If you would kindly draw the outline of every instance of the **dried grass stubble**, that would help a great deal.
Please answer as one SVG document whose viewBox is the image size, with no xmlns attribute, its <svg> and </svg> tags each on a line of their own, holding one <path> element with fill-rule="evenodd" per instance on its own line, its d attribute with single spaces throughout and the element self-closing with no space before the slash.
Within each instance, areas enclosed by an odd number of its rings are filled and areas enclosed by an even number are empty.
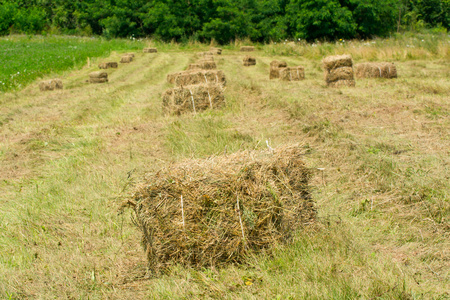
<svg viewBox="0 0 450 300">
<path fill-rule="evenodd" d="M 313 222 L 316 216 L 316 209 L 308 187 L 310 172 L 301 159 L 301 149 L 297 146 L 276 149 L 273 153 L 250 151 L 239 152 L 228 156 L 219 156 L 201 160 L 189 160 L 179 164 L 169 166 L 147 178 L 145 183 L 138 187 L 133 197 L 137 204 L 135 208 L 136 223 L 143 234 L 142 241 L 151 270 L 158 272 L 174 264 L 180 264 L 197 268 L 230 264 L 244 262 L 248 255 L 264 250 L 269 251 L 277 243 L 290 241 L 295 230 Z"/>
</svg>

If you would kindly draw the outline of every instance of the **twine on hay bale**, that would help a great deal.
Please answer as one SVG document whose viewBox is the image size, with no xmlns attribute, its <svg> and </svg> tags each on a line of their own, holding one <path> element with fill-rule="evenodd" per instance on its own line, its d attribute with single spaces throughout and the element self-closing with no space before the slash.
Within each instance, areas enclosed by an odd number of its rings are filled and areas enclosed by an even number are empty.
<svg viewBox="0 0 450 300">
<path fill-rule="evenodd" d="M 97 66 L 101 69 L 116 68 L 118 68 L 118 63 L 116 62 L 103 62 L 105 63 L 101 63 Z"/>
<path fill-rule="evenodd" d="M 40 91 L 52 91 L 58 89 L 63 89 L 63 84 L 61 79 L 52 79 L 50 80 L 42 81 L 39 83 L 39 87 Z"/>
<path fill-rule="evenodd" d="M 220 107 L 224 102 L 223 88 L 220 84 L 210 83 L 208 84 L 201 84 L 177 87 L 166 90 L 162 96 L 163 111 L 166 113 L 178 115 L 185 112 L 195 112 L 205 110 L 209 108 L 214 109 Z"/>
<path fill-rule="evenodd" d="M 299 81 L 305 79 L 305 74 L 304 67 L 302 66 L 298 66 L 294 67 L 290 67 L 282 68 L 279 70 L 279 74 L 280 80 L 287 81 Z"/>
<path fill-rule="evenodd" d="M 256 49 L 252 46 L 242 46 L 240 49 L 240 51 L 245 52 L 250 52 L 255 50 Z"/>
<path fill-rule="evenodd" d="M 142 233 L 142 242 L 148 261 L 149 269 L 155 272 L 163 271 L 172 265 L 177 264 L 199 268 L 214 266 L 219 267 L 229 264 L 243 263 L 248 256 L 261 251 L 270 252 L 273 246 L 279 243 L 288 243 L 296 231 L 313 222 L 316 216 L 316 209 L 310 194 L 309 181 L 311 173 L 302 160 L 302 151 L 300 146 L 290 146 L 268 151 L 244 151 L 229 155 L 212 157 L 205 159 L 191 160 L 168 166 L 154 174 L 150 174 L 136 190 L 133 197 L 136 204 L 134 208 L 136 224 Z"/>
<path fill-rule="evenodd" d="M 213 61 L 209 61 L 204 60 L 200 61 L 196 62 L 198 63 L 191 64 L 189 65 L 188 70 L 199 70 L 197 69 L 205 70 L 216 69 L 217 67 L 215 62 Z"/>
<path fill-rule="evenodd" d="M 355 65 L 355 74 L 357 78 L 397 78 L 397 71 L 396 67 L 393 63 L 385 62 L 378 63 L 363 63 Z"/>
<path fill-rule="evenodd" d="M 323 59 L 324 75 L 326 83 L 330 87 L 343 87 L 341 86 L 354 87 L 355 85 L 354 75 L 353 68 L 353 63 L 352 59 L 350 55 L 337 55 L 335 56 L 330 56 Z"/>
<path fill-rule="evenodd" d="M 272 79 L 279 78 L 279 72 L 281 68 L 283 68 L 287 67 L 287 62 L 275 60 L 270 63 L 270 68 L 269 79 Z"/>
<path fill-rule="evenodd" d="M 89 74 L 89 83 L 103 83 L 108 82 L 108 75 L 106 72 L 102 71 L 97 71 Z"/>
<path fill-rule="evenodd" d="M 175 84 L 178 86 L 183 86 L 187 85 L 215 83 L 224 86 L 226 85 L 226 80 L 224 72 L 221 70 L 192 70 L 190 71 L 179 72 L 167 75 L 167 80 L 171 83 Z"/>
<path fill-rule="evenodd" d="M 256 65 L 256 58 L 249 56 L 245 56 L 243 60 L 243 65 L 245 66 L 249 66 Z"/>
<path fill-rule="evenodd" d="M 122 55 L 120 62 L 123 63 L 129 63 L 133 61 L 133 56 L 128 55 L 124 55 L 123 57 Z"/>
<path fill-rule="evenodd" d="M 143 53 L 157 53 L 157 48 L 144 48 L 143 51 Z"/>
</svg>

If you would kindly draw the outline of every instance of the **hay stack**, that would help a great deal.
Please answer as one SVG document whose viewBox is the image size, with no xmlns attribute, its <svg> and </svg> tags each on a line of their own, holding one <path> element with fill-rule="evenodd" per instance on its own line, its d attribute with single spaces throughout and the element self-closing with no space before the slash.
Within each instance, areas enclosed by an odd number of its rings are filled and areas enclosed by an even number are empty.
<svg viewBox="0 0 450 300">
<path fill-rule="evenodd" d="M 108 62 L 104 63 L 101 63 L 97 66 L 101 69 L 116 68 L 118 68 L 118 63 L 116 62 Z"/>
<path fill-rule="evenodd" d="M 385 62 L 379 63 L 362 63 L 355 66 L 355 74 L 357 78 L 397 78 L 397 72 L 396 67 L 393 63 Z"/>
<path fill-rule="evenodd" d="M 294 67 L 290 67 L 282 68 L 279 71 L 279 76 L 281 80 L 286 81 L 297 81 L 305 79 L 305 74 L 304 67 L 302 66 L 298 66 Z"/>
<path fill-rule="evenodd" d="M 337 55 L 326 57 L 323 61 L 323 65 L 325 72 L 325 80 L 328 86 L 333 87 L 351 86 L 351 87 L 355 86 L 354 75 L 352 66 L 353 66 L 352 59 L 350 55 Z"/>
<path fill-rule="evenodd" d="M 245 52 L 250 52 L 255 50 L 256 49 L 252 46 L 242 46 L 240 49 L 240 51 Z"/>
<path fill-rule="evenodd" d="M 63 89 L 63 84 L 61 79 L 53 79 L 49 80 L 43 81 L 39 83 L 39 87 L 40 91 L 52 91 L 58 89 Z"/>
<path fill-rule="evenodd" d="M 157 48 L 144 48 L 143 51 L 143 53 L 157 53 Z"/>
<path fill-rule="evenodd" d="M 269 78 L 272 79 L 279 78 L 279 74 L 280 68 L 284 68 L 287 67 L 287 62 L 275 60 L 270 63 L 270 71 Z"/>
<path fill-rule="evenodd" d="M 222 50 L 221 48 L 217 48 L 214 47 L 210 48 L 209 52 L 214 54 L 217 55 L 221 55 L 222 51 Z"/>
<path fill-rule="evenodd" d="M 133 61 L 133 56 L 128 55 L 124 55 L 123 57 L 122 55 L 120 62 L 123 63 L 129 63 Z"/>
<path fill-rule="evenodd" d="M 196 70 L 200 69 L 203 70 L 207 70 L 216 69 L 216 64 L 214 61 L 200 60 L 196 63 L 192 64 L 189 65 L 188 70 Z"/>
<path fill-rule="evenodd" d="M 102 71 L 97 71 L 89 74 L 89 83 L 103 83 L 108 82 L 108 75 L 106 72 Z"/>
<path fill-rule="evenodd" d="M 211 83 L 209 84 L 203 84 L 184 86 L 174 88 L 166 90 L 162 95 L 163 101 L 163 109 L 165 113 L 176 114 L 180 114 L 187 111 L 193 111 L 194 113 L 209 108 L 219 108 L 224 102 L 223 87 L 218 84 Z"/>
<path fill-rule="evenodd" d="M 245 56 L 243 60 L 243 65 L 245 66 L 249 66 L 256 65 L 256 59 L 253 57 L 249 56 Z"/>
<path fill-rule="evenodd" d="M 246 151 L 224 156 L 219 156 L 201 160 L 190 160 L 174 165 L 169 166 L 148 177 L 142 185 L 134 192 L 136 222 L 143 235 L 142 243 L 146 253 L 150 270 L 155 271 L 163 270 L 172 265 L 177 264 L 199 268 L 237 263 L 242 263 L 248 255 L 264 250 L 269 251 L 277 243 L 290 241 L 296 230 L 301 228 L 314 221 L 316 214 L 315 206 L 310 194 L 308 185 L 310 173 L 301 159 L 302 151 L 298 145 L 277 149 L 272 153 L 264 151 Z"/>
<path fill-rule="evenodd" d="M 183 86 L 187 85 L 215 83 L 220 85 L 225 86 L 226 82 L 225 73 L 221 70 L 193 70 L 191 71 L 179 72 L 167 75 L 168 82 L 175 84 L 178 86 Z"/>
</svg>

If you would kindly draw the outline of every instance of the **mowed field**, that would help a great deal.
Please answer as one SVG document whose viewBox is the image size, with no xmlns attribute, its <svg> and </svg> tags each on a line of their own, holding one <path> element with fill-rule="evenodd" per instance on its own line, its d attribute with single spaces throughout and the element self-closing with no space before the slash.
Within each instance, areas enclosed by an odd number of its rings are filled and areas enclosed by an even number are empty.
<svg viewBox="0 0 450 300">
<path fill-rule="evenodd" d="M 36 81 L 18 92 L 0 94 L 0 298 L 11 299 L 398 299 L 449 299 L 450 292 L 450 46 L 448 39 L 427 47 L 406 48 L 376 41 L 345 46 L 267 45 L 250 54 L 258 59 L 255 67 L 243 67 L 239 45 L 230 45 L 214 60 L 227 77 L 226 104 L 222 109 L 178 116 L 162 115 L 161 93 L 172 86 L 166 82 L 166 74 L 183 70 L 197 59 L 194 52 L 209 49 L 206 45 L 181 46 L 168 44 L 155 54 L 136 53 L 136 61 L 108 70 L 109 84 L 89 84 L 85 82 L 99 61 L 120 60 L 120 53 L 112 53 L 109 58 L 93 59 L 91 65 L 63 74 L 64 91 L 40 92 Z M 304 150 L 304 161 L 314 172 L 311 184 L 318 211 L 317 224 L 298 233 L 293 244 L 276 248 L 272 256 L 262 254 L 250 258 L 247 265 L 215 269 L 197 270 L 176 266 L 163 275 L 154 277 L 146 270 L 146 259 L 140 243 L 140 234 L 132 221 L 132 211 L 118 209 L 144 175 L 173 162 L 248 149 L 267 150 L 266 139 L 273 148 L 298 143 Z M 358 79 L 355 88 L 332 89 L 325 86 L 321 60 L 326 54 L 352 53 L 355 63 L 367 61 L 396 61 L 398 79 Z M 269 81 L 269 64 L 274 59 L 285 60 L 290 66 L 301 65 L 305 67 L 306 79 L 298 82 Z"/>
</svg>

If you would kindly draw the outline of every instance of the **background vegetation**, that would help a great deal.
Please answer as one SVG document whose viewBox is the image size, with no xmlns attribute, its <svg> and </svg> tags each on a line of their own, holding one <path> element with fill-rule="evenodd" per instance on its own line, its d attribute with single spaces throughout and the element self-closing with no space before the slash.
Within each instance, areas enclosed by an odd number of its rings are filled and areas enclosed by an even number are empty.
<svg viewBox="0 0 450 300">
<path fill-rule="evenodd" d="M 239 38 L 248 38 L 253 41 L 265 42 L 289 39 L 305 39 L 309 41 L 317 39 L 344 39 L 383 36 L 402 29 L 415 30 L 431 27 L 441 31 L 447 30 L 450 25 L 450 0 L 287 0 L 192 0 L 188 1 L 166 0 L 92 0 L 88 1 L 38 0 L 29 1 L 19 0 L 0 0 L 0 34 L 17 33 L 62 33 L 67 34 L 102 35 L 109 38 L 116 37 L 137 37 L 150 36 L 166 41 L 185 41 L 192 40 L 205 42 L 213 39 L 220 43 L 226 43 Z"/>
</svg>

